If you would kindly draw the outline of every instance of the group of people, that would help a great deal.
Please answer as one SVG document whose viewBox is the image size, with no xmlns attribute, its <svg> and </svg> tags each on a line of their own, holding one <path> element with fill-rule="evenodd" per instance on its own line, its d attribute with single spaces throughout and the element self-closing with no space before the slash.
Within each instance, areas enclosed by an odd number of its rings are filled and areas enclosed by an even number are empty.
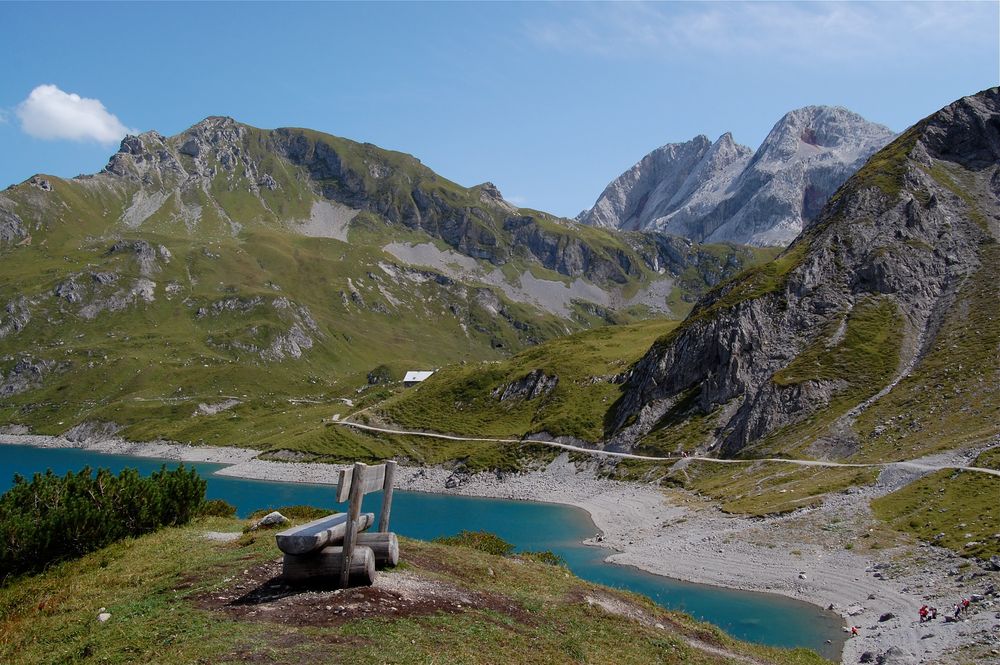
<svg viewBox="0 0 1000 665">
<path fill-rule="evenodd" d="M 932 606 L 922 605 L 919 610 L 919 622 L 923 623 L 936 620 L 938 616 L 938 609 Z M 956 620 L 962 612 L 967 612 L 971 601 L 967 598 L 963 598 L 960 602 L 953 605 L 954 615 Z M 848 626 L 851 637 L 860 635 L 861 626 L 852 626 Z M 946 622 L 954 620 L 946 617 Z"/>
<path fill-rule="evenodd" d="M 964 612 L 968 610 L 971 601 L 967 598 L 963 598 L 960 603 L 954 604 L 954 617 L 959 617 L 960 613 Z"/>
<path fill-rule="evenodd" d="M 931 621 L 936 619 L 938 614 L 937 608 L 932 606 L 922 605 L 919 610 L 919 619 L 920 623 Z M 960 602 L 953 605 L 953 617 L 958 618 L 963 611 L 964 612 L 968 610 L 971 601 L 967 598 L 963 598 Z"/>
</svg>

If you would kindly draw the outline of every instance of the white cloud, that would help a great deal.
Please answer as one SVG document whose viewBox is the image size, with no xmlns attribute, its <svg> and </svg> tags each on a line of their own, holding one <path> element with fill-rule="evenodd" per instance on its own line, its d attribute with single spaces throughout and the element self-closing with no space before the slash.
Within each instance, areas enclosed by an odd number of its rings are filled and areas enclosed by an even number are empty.
<svg viewBox="0 0 1000 665">
<path fill-rule="evenodd" d="M 78 141 L 94 141 L 102 143 L 114 143 L 129 133 L 137 132 L 128 128 L 97 99 L 85 98 L 73 93 L 66 93 L 54 85 L 46 84 L 35 87 L 26 99 L 17 106 L 15 111 L 24 132 L 34 137 L 48 140 L 63 139 Z"/>
<path fill-rule="evenodd" d="M 559 21 L 536 21 L 523 26 L 526 33 L 534 42 L 557 50 L 587 52 L 601 56 L 738 54 L 779 53 L 787 57 L 805 56 L 836 60 L 898 54 L 901 49 L 927 49 L 932 44 L 967 42 L 997 44 L 997 9 L 994 3 L 828 3 L 750 2 L 746 3 L 668 3 L 662 4 L 618 3 L 587 5 L 573 17 L 562 16 Z"/>
</svg>

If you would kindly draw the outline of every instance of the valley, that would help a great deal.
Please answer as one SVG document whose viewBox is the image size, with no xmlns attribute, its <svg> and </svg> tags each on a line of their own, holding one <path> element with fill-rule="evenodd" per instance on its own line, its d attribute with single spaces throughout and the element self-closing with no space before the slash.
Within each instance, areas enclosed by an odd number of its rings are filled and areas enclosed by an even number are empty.
<svg viewBox="0 0 1000 665">
<path fill-rule="evenodd" d="M 612 547 L 609 561 L 693 582 L 788 595 L 832 610 L 863 630 L 839 654 L 851 664 L 875 652 L 899 662 L 988 662 L 997 643 L 991 612 L 1000 565 L 1000 470 L 1000 299 L 999 90 L 992 88 L 956 101 L 897 135 L 844 110 L 813 107 L 786 115 L 756 155 L 729 139 L 668 145 L 648 161 L 684 153 L 687 167 L 649 184 L 651 167 L 622 178 L 645 182 L 664 205 L 652 216 L 580 222 L 513 205 L 490 182 L 467 188 L 441 177 L 412 156 L 300 128 L 262 129 L 214 116 L 171 138 L 152 132 L 126 137 L 101 173 L 69 179 L 39 174 L 0 193 L 0 438 L 8 442 L 228 463 L 222 475 L 297 482 L 329 482 L 334 464 L 397 458 L 405 470 L 399 487 L 419 491 L 566 503 L 587 509 L 601 533 L 591 543 Z M 979 594 L 972 622 L 929 633 L 911 621 L 922 601 L 949 607 L 949 598 Z M 803 206 L 782 223 L 751 233 L 741 226 L 775 185 Z M 796 178 L 781 174 L 721 202 L 707 195 L 747 183 L 779 153 Z M 836 157 L 839 176 L 822 169 L 823 192 L 802 175 Z M 728 229 L 691 216 L 709 209 L 735 225 Z M 404 373 L 435 370 L 427 379 L 405 386 Z M 602 196 L 631 201 L 620 181 Z"/>
</svg>

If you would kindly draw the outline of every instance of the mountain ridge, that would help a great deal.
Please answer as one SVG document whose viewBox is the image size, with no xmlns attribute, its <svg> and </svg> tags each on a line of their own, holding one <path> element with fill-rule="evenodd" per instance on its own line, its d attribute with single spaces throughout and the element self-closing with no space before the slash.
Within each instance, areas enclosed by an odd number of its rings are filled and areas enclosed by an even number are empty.
<svg viewBox="0 0 1000 665">
<path fill-rule="evenodd" d="M 774 262 L 728 281 L 708 294 L 677 329 L 658 342 L 636 366 L 614 415 L 614 445 L 629 449 L 659 426 L 657 439 L 665 443 L 697 414 L 715 424 L 698 445 L 718 445 L 723 454 L 736 455 L 753 445 L 757 451 L 799 449 L 814 455 L 848 456 L 865 452 L 891 458 L 898 446 L 886 441 L 870 414 L 879 412 L 878 400 L 896 391 L 926 389 L 927 376 L 916 380 L 935 354 L 949 356 L 937 336 L 968 316 L 973 299 L 996 297 L 997 239 L 1000 235 L 1000 210 L 995 182 L 1000 158 L 1000 91 L 995 88 L 961 99 L 914 125 L 875 156 L 834 195 L 818 219 Z M 969 357 L 954 356 L 954 366 L 968 367 L 958 401 L 975 411 L 977 420 L 989 420 L 995 410 L 997 363 L 988 353 L 969 369 Z M 976 311 L 992 340 L 999 323 L 978 307 Z M 944 445 L 963 442 L 956 433 Z M 943 443 L 921 443 L 923 450 Z"/>
<path fill-rule="evenodd" d="M 608 185 L 592 208 L 576 217 L 583 223 L 610 228 L 654 229 L 700 241 L 730 241 L 758 245 L 787 245 L 841 183 L 894 135 L 889 129 L 868 121 L 843 107 L 807 106 L 783 115 L 756 151 L 736 143 L 728 131 L 713 143 L 703 134 L 685 143 L 668 144 L 653 151 Z M 677 159 L 679 151 L 686 158 Z"/>
</svg>

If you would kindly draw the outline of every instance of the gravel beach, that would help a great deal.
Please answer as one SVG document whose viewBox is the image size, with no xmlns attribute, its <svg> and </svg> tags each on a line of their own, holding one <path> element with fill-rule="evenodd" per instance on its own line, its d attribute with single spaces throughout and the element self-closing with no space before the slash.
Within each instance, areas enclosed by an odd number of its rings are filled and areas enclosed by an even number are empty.
<svg viewBox="0 0 1000 665">
<path fill-rule="evenodd" d="M 567 504 L 582 508 L 590 513 L 598 531 L 586 544 L 609 548 L 608 561 L 687 581 L 780 594 L 832 609 L 844 617 L 845 626 L 859 626 L 859 635 L 846 641 L 841 662 L 856 664 L 868 653 L 886 663 L 1000 663 L 1000 598 L 989 590 L 1000 588 L 1000 574 L 942 548 L 920 545 L 857 553 L 844 547 L 876 524 L 867 505 L 870 499 L 903 485 L 910 479 L 894 474 L 867 488 L 829 495 L 821 506 L 767 519 L 728 516 L 697 497 L 680 490 L 619 482 L 595 476 L 595 467 L 576 465 L 562 454 L 546 468 L 518 474 L 462 474 L 439 468 L 399 467 L 397 489 L 485 497 L 522 499 Z M 226 464 L 220 475 L 289 482 L 336 483 L 336 465 L 260 460 L 257 450 L 190 446 L 167 442 L 135 443 L 113 438 L 94 438 L 81 441 L 11 432 L 0 435 L 3 442 L 48 447 L 73 447 L 107 453 Z M 956 601 L 975 594 L 977 599 L 958 622 L 946 623 L 944 617 Z M 936 606 L 941 611 L 936 622 L 919 624 L 918 609 L 924 604 Z"/>
</svg>

